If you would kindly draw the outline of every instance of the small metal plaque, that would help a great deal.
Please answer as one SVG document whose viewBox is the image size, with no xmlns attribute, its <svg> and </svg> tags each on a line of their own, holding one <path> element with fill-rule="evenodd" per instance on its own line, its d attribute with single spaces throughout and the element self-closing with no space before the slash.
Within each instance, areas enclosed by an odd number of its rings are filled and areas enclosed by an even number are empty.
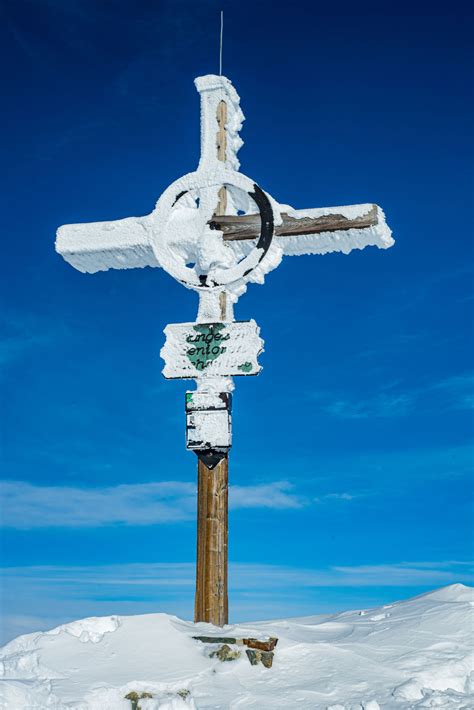
<svg viewBox="0 0 474 710">
<path fill-rule="evenodd" d="M 259 374 L 261 367 L 256 359 L 263 350 L 263 341 L 259 336 L 260 329 L 254 320 L 249 321 L 171 324 L 165 328 L 166 342 L 161 351 L 161 356 L 165 362 L 163 373 L 166 379 L 197 378 L 205 376 L 238 376 Z"/>
<path fill-rule="evenodd" d="M 196 451 L 209 450 L 228 450 L 232 445 L 231 393 L 203 393 L 195 391 L 186 393 L 186 444 L 188 449 Z"/>
</svg>

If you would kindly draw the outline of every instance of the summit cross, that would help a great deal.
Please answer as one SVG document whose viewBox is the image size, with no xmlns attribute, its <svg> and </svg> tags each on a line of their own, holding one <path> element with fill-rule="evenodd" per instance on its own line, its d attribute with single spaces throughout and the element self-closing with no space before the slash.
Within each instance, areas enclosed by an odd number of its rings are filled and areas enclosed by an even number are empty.
<svg viewBox="0 0 474 710">
<path fill-rule="evenodd" d="M 171 324 L 164 330 L 168 340 L 160 353 L 165 361 L 164 377 L 196 379 L 197 388 L 186 395 L 187 448 L 198 453 L 198 513 L 195 621 L 206 621 L 221 627 L 228 623 L 227 565 L 228 513 L 228 453 L 231 446 L 231 396 L 234 375 L 257 375 L 260 369 L 257 358 L 264 347 L 255 321 L 234 321 L 233 307 L 250 282 L 263 283 L 265 276 L 279 265 L 283 256 L 352 251 L 370 246 L 386 249 L 394 243 L 382 210 L 373 204 L 326 208 L 296 209 L 280 204 L 254 181 L 240 172 L 237 153 L 242 144 L 239 134 L 244 120 L 239 97 L 230 80 L 223 76 L 209 75 L 196 78 L 195 84 L 201 98 L 201 155 L 197 169 L 173 182 L 161 195 L 154 210 L 148 216 L 127 218 L 114 221 L 66 225 L 59 228 L 56 241 L 56 251 L 77 270 L 87 273 L 116 269 L 160 267 L 199 296 L 198 314 L 195 323 Z"/>
</svg>

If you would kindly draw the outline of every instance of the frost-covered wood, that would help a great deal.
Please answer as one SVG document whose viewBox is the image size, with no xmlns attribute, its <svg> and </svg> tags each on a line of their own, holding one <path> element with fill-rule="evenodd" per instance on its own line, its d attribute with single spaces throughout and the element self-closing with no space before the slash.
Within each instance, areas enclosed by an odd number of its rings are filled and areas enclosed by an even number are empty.
<svg viewBox="0 0 474 710">
<path fill-rule="evenodd" d="M 318 234 L 322 232 L 330 232 L 354 228 L 358 229 L 375 226 L 378 222 L 378 206 L 373 205 L 361 205 L 361 214 L 351 219 L 339 213 L 328 213 L 312 217 L 307 214 L 311 210 L 303 211 L 305 216 L 291 216 L 282 212 L 282 224 L 275 227 L 275 236 L 287 236 L 311 234 Z M 260 231 L 260 219 L 258 214 L 249 214 L 247 215 L 233 215 L 217 216 L 212 220 L 211 227 L 221 231 L 225 241 L 244 240 L 253 239 L 257 237 Z M 366 207 L 368 208 L 366 212 L 362 211 Z"/>
<path fill-rule="evenodd" d="M 208 468 L 200 456 L 198 466 L 198 515 L 196 581 L 195 612 L 195 622 L 208 622 L 218 626 L 225 626 L 228 622 L 228 502 L 228 458 L 226 453 L 213 469 Z"/>
<path fill-rule="evenodd" d="M 297 210 L 282 205 L 282 224 L 275 227 L 275 239 L 285 255 L 314 254 L 337 252 L 349 253 L 352 249 L 376 246 L 383 249 L 388 248 L 394 243 L 382 209 L 373 203 L 360 205 Z M 112 221 L 85 224 L 65 225 L 58 230 L 56 248 L 66 261 L 80 271 L 90 273 L 112 269 L 124 269 L 150 266 L 159 267 L 152 245 L 153 235 L 153 220 L 151 215 L 145 217 L 135 217 Z M 223 240 L 227 243 L 244 242 L 257 238 L 260 228 L 260 220 L 258 214 L 214 216 L 209 224 L 223 233 Z M 193 210 L 183 209 L 175 216 L 175 221 L 188 236 L 189 244 L 193 241 L 192 224 Z"/>
<path fill-rule="evenodd" d="M 385 249 L 393 245 L 393 240 L 381 209 L 372 204 L 304 210 L 296 210 L 275 200 L 264 192 L 271 205 L 276 234 L 263 256 L 253 241 L 260 232 L 256 211 L 255 182 L 238 172 L 239 164 L 237 153 L 243 143 L 239 134 L 244 118 L 237 93 L 229 80 L 221 76 L 210 75 L 197 78 L 195 83 L 201 97 L 201 156 L 197 170 L 177 180 L 165 190 L 150 215 L 98 223 L 65 225 L 58 230 L 56 249 L 72 266 L 81 271 L 91 273 L 115 268 L 124 269 L 148 266 L 162 268 L 187 286 L 202 292 L 202 276 L 206 275 L 208 285 L 224 287 L 234 303 L 245 290 L 248 282 L 263 283 L 265 275 L 278 266 L 283 255 L 346 253 L 372 245 Z M 222 229 L 209 229 L 209 223 L 218 224 Z"/>
</svg>

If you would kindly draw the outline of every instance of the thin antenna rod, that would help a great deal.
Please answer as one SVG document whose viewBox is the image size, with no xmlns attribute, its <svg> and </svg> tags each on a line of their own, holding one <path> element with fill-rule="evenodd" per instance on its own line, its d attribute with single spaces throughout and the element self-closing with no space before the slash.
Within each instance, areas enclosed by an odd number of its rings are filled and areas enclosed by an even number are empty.
<svg viewBox="0 0 474 710">
<path fill-rule="evenodd" d="M 219 63 L 219 75 L 222 76 L 222 67 L 223 45 L 223 37 L 224 17 L 224 13 L 222 9 L 220 15 L 221 15 L 220 32 L 220 42 Z"/>
</svg>

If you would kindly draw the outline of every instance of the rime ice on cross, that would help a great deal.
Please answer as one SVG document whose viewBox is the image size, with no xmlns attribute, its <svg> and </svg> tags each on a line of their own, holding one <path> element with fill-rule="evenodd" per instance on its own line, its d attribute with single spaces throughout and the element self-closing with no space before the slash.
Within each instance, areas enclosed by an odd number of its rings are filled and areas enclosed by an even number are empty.
<svg viewBox="0 0 474 710">
<path fill-rule="evenodd" d="M 195 80 L 196 86 L 201 96 L 201 157 L 197 170 L 178 179 L 164 191 L 151 214 L 114 221 L 63 226 L 58 230 L 56 249 L 75 269 L 90 273 L 116 268 L 161 267 L 176 279 L 199 294 L 199 309 L 196 323 L 170 324 L 166 329 L 167 341 L 161 353 L 165 362 L 164 377 L 196 379 L 198 389 L 186 394 L 187 446 L 198 454 L 198 533 L 195 619 L 222 626 L 228 622 L 227 585 L 227 519 L 228 451 L 231 445 L 231 408 L 232 376 L 257 374 L 260 368 L 257 358 L 263 344 L 255 321 L 234 322 L 233 306 L 249 282 L 263 283 L 265 275 L 277 267 L 284 255 L 321 254 L 338 251 L 345 253 L 371 245 L 385 249 L 394 244 L 382 210 L 371 204 L 342 207 L 299 210 L 278 203 L 252 180 L 239 172 L 237 153 L 242 144 L 239 134 L 243 119 L 238 95 L 229 80 L 221 76 L 208 75 Z"/>
<path fill-rule="evenodd" d="M 215 214 L 223 185 L 226 193 L 226 215 L 241 215 L 258 214 L 259 210 L 255 200 L 255 183 L 240 172 L 237 153 L 242 144 L 239 134 L 244 118 L 237 93 L 229 80 L 223 76 L 207 75 L 196 79 L 195 83 L 201 97 L 201 157 L 197 170 L 175 181 L 160 197 L 152 213 L 144 217 L 133 217 L 115 221 L 67 225 L 58 229 L 56 249 L 72 266 L 83 272 L 93 273 L 114 268 L 161 267 L 186 286 L 199 292 L 200 298 L 199 321 L 233 320 L 232 305 L 245 290 L 247 282 L 263 283 L 264 276 L 278 265 L 283 255 L 320 254 L 337 251 L 345 253 L 371 245 L 386 248 L 394 244 L 382 210 L 371 204 L 343 207 L 297 210 L 279 204 L 264 191 L 258 195 L 273 223 L 274 234 L 255 249 L 255 240 L 224 237 Z M 300 219 L 303 232 L 293 236 L 278 236 L 283 221 L 282 214 L 295 225 Z M 226 106 L 224 147 L 219 122 L 222 104 Z M 311 224 L 325 221 L 329 224 L 327 231 L 311 232 Z M 346 222 L 342 228 L 331 228 L 331 217 L 337 217 L 335 223 Z M 228 295 L 226 309 L 222 312 L 222 291 Z"/>
</svg>

